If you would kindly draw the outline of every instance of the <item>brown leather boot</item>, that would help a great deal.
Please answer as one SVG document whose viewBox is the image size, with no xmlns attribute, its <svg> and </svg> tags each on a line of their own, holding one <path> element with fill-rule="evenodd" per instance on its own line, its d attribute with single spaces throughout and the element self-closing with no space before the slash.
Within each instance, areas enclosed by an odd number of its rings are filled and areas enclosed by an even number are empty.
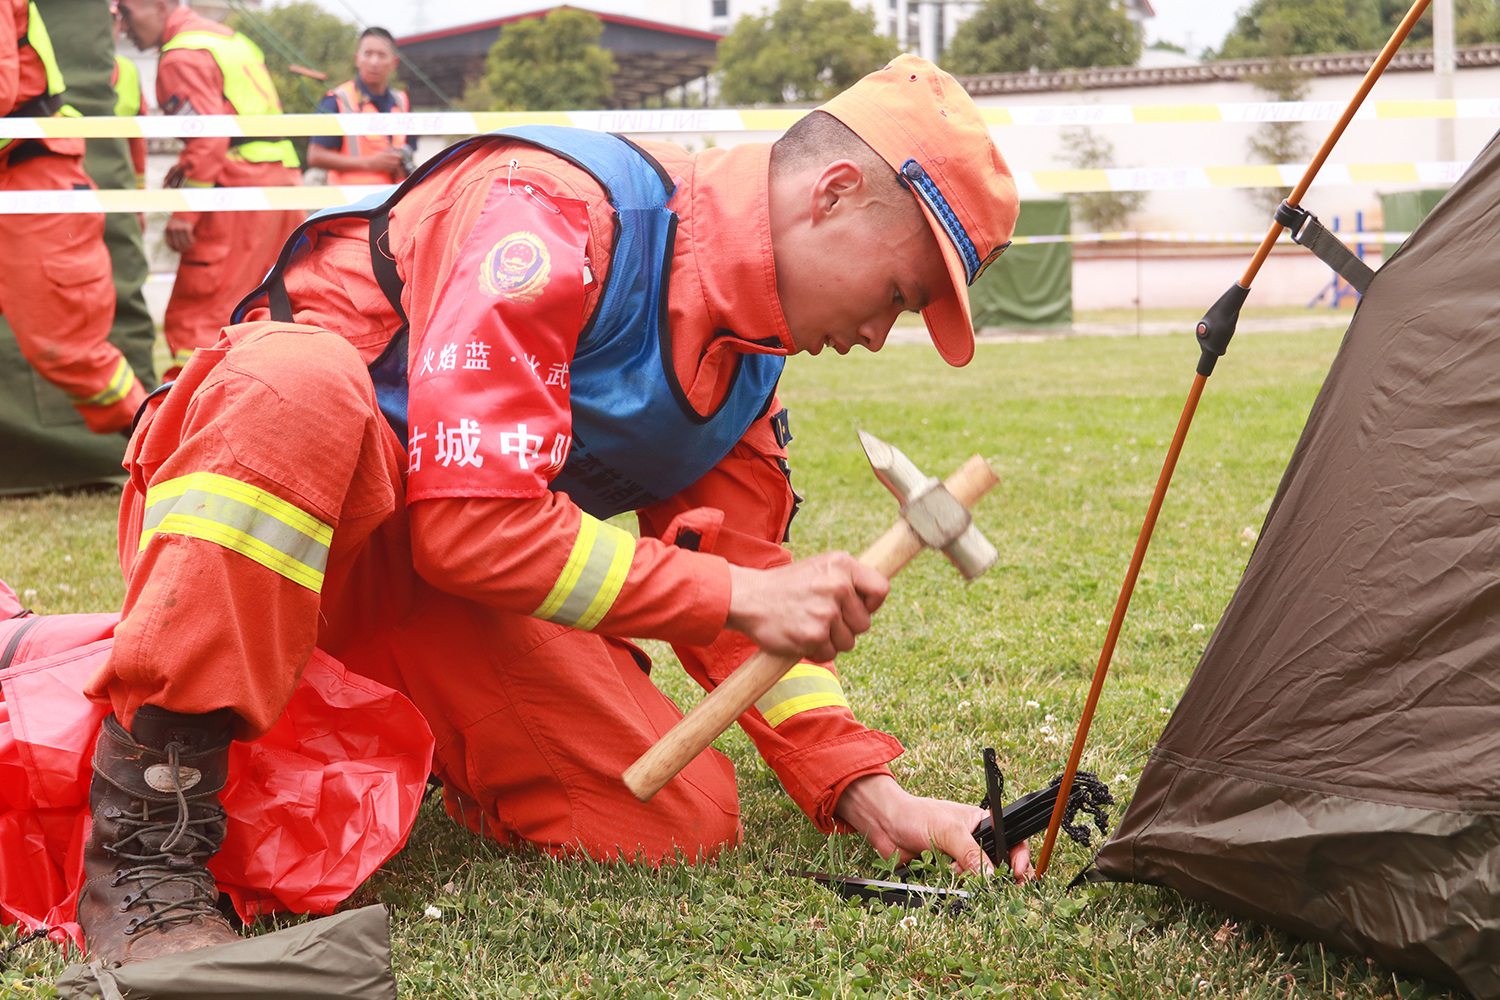
<svg viewBox="0 0 1500 1000">
<path fill-rule="evenodd" d="M 145 705 L 135 714 L 131 737 L 111 713 L 103 722 L 93 761 L 94 775 L 90 793 L 92 832 L 84 853 L 85 883 L 80 893 L 79 919 L 91 958 L 108 964 L 138 961 L 240 940 L 216 907 L 219 890 L 205 863 L 222 847 L 227 818 L 217 796 L 227 782 L 228 754 L 235 716 L 227 709 L 205 715 L 184 715 Z"/>
</svg>

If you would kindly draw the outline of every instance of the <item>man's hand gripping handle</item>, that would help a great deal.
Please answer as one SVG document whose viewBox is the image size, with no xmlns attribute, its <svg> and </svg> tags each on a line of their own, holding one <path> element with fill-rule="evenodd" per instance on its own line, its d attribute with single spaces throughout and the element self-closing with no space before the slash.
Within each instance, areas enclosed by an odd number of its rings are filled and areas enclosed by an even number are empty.
<svg viewBox="0 0 1500 1000">
<path fill-rule="evenodd" d="M 624 773 L 624 782 L 639 801 L 646 802 L 762 697 L 801 659 L 760 650 L 734 671 Z M 923 550 L 923 543 L 903 517 L 860 556 L 858 560 L 890 579 Z M 972 507 L 999 479 L 981 456 L 974 455 L 943 483 L 950 493 L 966 507 Z"/>
</svg>

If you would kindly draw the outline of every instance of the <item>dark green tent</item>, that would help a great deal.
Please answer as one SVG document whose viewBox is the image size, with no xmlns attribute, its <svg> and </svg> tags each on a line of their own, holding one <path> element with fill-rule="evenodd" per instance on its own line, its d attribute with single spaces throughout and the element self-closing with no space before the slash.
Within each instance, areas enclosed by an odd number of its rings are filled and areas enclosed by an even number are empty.
<svg viewBox="0 0 1500 1000">
<path fill-rule="evenodd" d="M 1072 243 L 1063 242 L 1016 245 L 1007 250 L 996 266 L 991 266 L 974 283 L 969 290 L 973 322 L 976 329 L 991 327 L 1066 327 L 1072 324 Z M 1018 237 L 1065 235 L 1071 230 L 1070 203 L 1065 199 L 1022 200 L 1014 235 Z"/>
<path fill-rule="evenodd" d="M 63 393 L 42 379 L 23 358 L 9 326 L 0 315 L 0 486 L 0 494 L 28 492 L 122 478 L 123 437 L 90 433 Z M 85 115 L 113 115 L 116 98 L 111 82 L 114 48 L 110 7 L 99 0 L 37 0 L 66 83 L 68 103 Z M 152 360 L 155 330 L 141 293 L 148 266 L 136 215 L 118 213 L 106 215 L 105 239 L 111 254 L 116 292 L 116 311 L 110 339 L 122 351 L 148 390 L 156 384 Z M 126 139 L 89 139 L 84 168 L 100 188 L 130 188 L 136 184 Z"/>
<path fill-rule="evenodd" d="M 1110 878 L 1160 884 L 1294 933 L 1468 990 L 1478 998 L 1500 997 L 1500 367 L 1500 143 L 1494 141 L 1373 280 L 1309 416 L 1242 580 L 1147 765 L 1125 817 L 1096 862 Z"/>
</svg>

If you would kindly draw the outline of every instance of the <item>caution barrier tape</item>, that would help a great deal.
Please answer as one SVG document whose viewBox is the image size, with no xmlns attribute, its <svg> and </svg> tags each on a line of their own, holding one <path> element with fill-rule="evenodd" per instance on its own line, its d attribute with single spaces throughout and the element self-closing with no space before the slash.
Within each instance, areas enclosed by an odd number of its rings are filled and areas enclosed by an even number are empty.
<svg viewBox="0 0 1500 1000">
<path fill-rule="evenodd" d="M 1142 242 L 1257 245 L 1264 239 L 1265 232 L 1237 232 L 1215 233 L 1172 231 L 1117 231 L 1053 235 L 1015 236 L 1010 243 L 1015 246 L 1067 243 Z M 1350 246 L 1403 242 L 1410 236 L 1410 232 L 1388 231 L 1334 232 L 1333 234 Z M 1283 232 L 1278 242 L 1291 243 L 1290 235 Z"/>
<path fill-rule="evenodd" d="M 112 212 L 207 212 L 220 211 L 313 210 L 345 206 L 385 187 L 365 186 L 237 187 L 158 190 L 0 191 L 0 214 L 58 214 Z M 1291 186 L 1301 176 L 1301 164 L 1227 167 L 1135 168 L 1014 172 L 1018 190 L 1023 197 L 1067 193 L 1194 190 L 1200 189 Z M 1452 185 L 1469 165 L 1467 161 L 1325 165 L 1314 186 L 1333 186 L 1357 184 L 1399 184 Z"/>
<path fill-rule="evenodd" d="M 1291 187 L 1299 181 L 1307 164 L 1283 164 L 1224 167 L 1130 168 L 1109 168 L 1086 170 L 1016 171 L 1014 175 L 1021 197 L 1067 193 L 1153 191 L 1257 187 Z M 1429 161 L 1400 163 L 1324 164 L 1313 186 L 1336 186 L 1356 184 L 1399 184 L 1452 185 L 1468 168 L 1468 161 Z"/>
<path fill-rule="evenodd" d="M 130 138 L 271 137 L 325 135 L 421 135 L 464 136 L 516 125 L 547 124 L 623 133 L 684 133 L 781 132 L 808 113 L 808 109 L 624 109 L 562 112 L 447 112 L 396 114 L 294 114 L 274 116 L 168 116 L 45 118 L 0 118 L 0 139 L 125 137 Z M 1335 102 L 1224 102 L 1203 104 L 1128 105 L 1124 104 L 1011 106 L 981 108 L 989 126 L 1036 125 L 1050 126 L 1220 122 L 1243 124 L 1334 121 L 1344 108 Z M 1500 119 L 1500 99 L 1373 101 L 1356 114 L 1355 119 Z"/>
</svg>

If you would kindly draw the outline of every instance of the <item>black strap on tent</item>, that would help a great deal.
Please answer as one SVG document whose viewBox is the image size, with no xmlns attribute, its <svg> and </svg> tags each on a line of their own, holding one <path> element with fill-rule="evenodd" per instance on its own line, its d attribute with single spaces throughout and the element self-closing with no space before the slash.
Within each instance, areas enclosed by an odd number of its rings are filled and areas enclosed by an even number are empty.
<svg viewBox="0 0 1500 1000">
<path fill-rule="evenodd" d="M 1339 237 L 1324 227 L 1313 214 L 1300 206 L 1292 206 L 1283 201 L 1274 214 L 1276 222 L 1286 228 L 1295 242 L 1306 247 L 1344 279 L 1362 295 L 1366 292 L 1374 276 L 1374 271 L 1352 252 Z"/>
</svg>

